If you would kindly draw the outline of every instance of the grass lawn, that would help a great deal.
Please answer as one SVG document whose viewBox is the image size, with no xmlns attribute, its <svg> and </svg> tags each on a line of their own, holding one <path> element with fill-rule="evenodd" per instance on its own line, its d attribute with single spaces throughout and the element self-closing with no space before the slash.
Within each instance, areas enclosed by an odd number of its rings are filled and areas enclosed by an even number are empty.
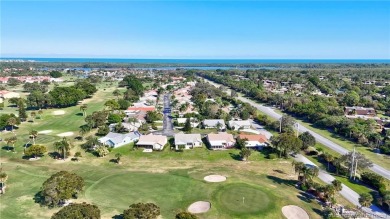
<svg viewBox="0 0 390 219">
<path fill-rule="evenodd" d="M 364 147 L 346 139 L 336 134 L 324 129 L 320 129 L 315 127 L 311 124 L 301 120 L 297 119 L 296 120 L 298 121 L 304 126 L 310 130 L 316 132 L 326 138 L 327 138 L 337 144 L 351 151 L 353 150 L 354 146 L 356 146 L 356 150 L 361 153 L 363 154 L 369 159 L 375 163 L 385 168 L 390 166 L 390 159 L 386 158 L 386 156 L 372 152 L 371 148 L 365 147 Z"/>
<path fill-rule="evenodd" d="M 215 203 L 216 207 L 222 209 L 226 209 L 226 214 L 232 216 L 244 217 L 251 216 L 258 216 L 267 217 L 267 213 L 278 211 L 275 206 L 275 202 L 279 201 L 275 196 L 259 187 L 252 186 L 247 184 L 238 183 L 236 184 L 229 184 L 219 187 L 214 196 Z"/>
<path fill-rule="evenodd" d="M 247 163 L 239 160 L 239 150 L 210 151 L 204 147 L 180 152 L 172 151 L 167 147 L 162 152 L 143 153 L 141 149 L 133 150 L 133 144 L 126 145 L 112 150 L 108 157 L 98 158 L 89 153 L 83 152 L 78 145 L 82 142 L 73 139 L 77 136 L 79 126 L 85 123 L 78 106 L 74 106 L 63 109 L 45 109 L 41 119 L 37 119 L 32 123 L 24 122 L 14 131 L 19 140 L 15 143 L 16 153 L 8 152 L 4 149 L 0 149 L 0 162 L 4 171 L 9 175 L 6 194 L 0 196 L 0 217 L 5 219 L 18 218 L 36 219 L 50 218 L 59 208 L 49 209 L 34 202 L 34 197 L 44 181 L 57 171 L 64 170 L 74 172 L 83 177 L 85 184 L 84 190 L 74 202 L 84 202 L 96 204 L 101 211 L 102 218 L 110 218 L 123 212 L 130 204 L 138 202 L 153 202 L 160 206 L 163 218 L 173 218 L 176 213 L 187 209 L 190 204 L 196 201 L 211 201 L 212 207 L 208 213 L 198 215 L 201 218 L 265 218 L 276 219 L 283 218 L 281 208 L 285 205 L 293 204 L 301 207 L 307 211 L 311 219 L 321 218 L 318 213 L 321 208 L 315 200 L 302 199 L 300 191 L 294 186 L 297 179 L 291 168 L 291 162 L 287 160 L 270 160 L 265 158 L 265 154 L 254 150 Z M 38 131 L 51 130 L 52 132 L 38 135 L 36 142 L 47 146 L 49 152 L 54 151 L 53 142 L 61 139 L 58 134 L 66 132 L 74 132 L 69 138 L 75 147 L 71 152 L 82 151 L 82 156 L 79 162 L 72 162 L 69 157 L 66 161 L 52 159 L 47 154 L 38 161 L 22 160 L 23 145 L 30 140 L 28 133 L 33 129 Z M 98 92 L 91 98 L 82 102 L 88 104 L 87 114 L 103 109 L 104 102 L 111 98 L 116 98 L 111 94 L 116 88 L 109 83 L 100 83 Z M 219 174 L 227 176 L 227 181 L 220 183 L 208 183 L 204 181 L 203 177 L 211 174 Z M 116 153 L 123 154 L 120 165 L 110 161 L 115 158 Z M 238 203 L 242 198 L 243 193 L 248 205 L 239 207 Z M 13 136 L 13 132 L 1 133 L 1 138 Z M 65 114 L 61 115 L 52 115 L 56 110 L 63 110 Z M 199 133 L 203 131 L 208 133 L 214 130 L 204 130 L 200 129 Z M 193 129 L 194 134 L 199 130 Z"/>
<path fill-rule="evenodd" d="M 28 161 L 17 158 L 8 158 L 6 154 L 2 154 L 1 160 L 3 169 L 9 174 L 6 194 L 0 197 L 1 218 L 48 218 L 59 209 L 50 209 L 40 206 L 32 200 L 42 184 L 49 176 L 58 171 L 63 170 L 74 172 L 83 177 L 86 183 L 84 190 L 74 202 L 84 202 L 97 204 L 102 213 L 102 218 L 110 218 L 119 214 L 131 204 L 138 202 L 152 202 L 160 206 L 163 218 L 173 218 L 177 212 L 184 210 L 192 203 L 198 201 L 209 201 L 212 205 L 211 211 L 201 214 L 199 218 L 282 218 L 280 209 L 285 205 L 292 204 L 298 205 L 305 209 L 313 219 L 321 217 L 312 210 L 318 211 L 320 207 L 315 200 L 303 201 L 299 198 L 301 193 L 293 186 L 296 182 L 296 175 L 291 174 L 291 166 L 289 161 L 277 160 L 266 162 L 259 161 L 243 162 L 230 159 L 216 162 L 193 160 L 141 159 L 137 160 L 132 157 L 123 156 L 120 165 L 108 161 L 114 158 L 115 150 L 109 156 L 102 158 L 83 156 L 79 162 L 64 161 L 47 158 L 35 161 Z M 204 181 L 203 177 L 211 174 L 219 174 L 227 176 L 227 181 L 220 183 L 208 183 Z M 244 207 L 235 205 L 242 201 L 243 194 L 246 202 Z"/>
</svg>

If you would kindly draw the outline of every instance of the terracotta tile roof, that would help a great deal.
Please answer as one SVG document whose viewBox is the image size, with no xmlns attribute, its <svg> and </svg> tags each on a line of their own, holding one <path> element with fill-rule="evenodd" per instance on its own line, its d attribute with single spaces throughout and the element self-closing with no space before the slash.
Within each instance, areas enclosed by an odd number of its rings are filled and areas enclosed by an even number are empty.
<svg viewBox="0 0 390 219">
<path fill-rule="evenodd" d="M 153 106 L 146 106 L 142 107 L 129 107 L 128 110 L 139 111 L 154 111 L 155 109 L 155 107 Z"/>
<path fill-rule="evenodd" d="M 266 136 L 261 134 L 257 135 L 243 134 L 239 134 L 238 138 L 239 137 L 241 139 L 248 139 L 248 141 L 257 141 L 261 143 L 263 143 L 268 142 Z"/>
</svg>

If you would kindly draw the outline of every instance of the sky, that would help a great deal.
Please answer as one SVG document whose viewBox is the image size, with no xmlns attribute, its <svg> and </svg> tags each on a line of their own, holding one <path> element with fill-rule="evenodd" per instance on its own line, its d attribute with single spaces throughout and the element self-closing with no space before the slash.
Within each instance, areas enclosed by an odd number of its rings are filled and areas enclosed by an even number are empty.
<svg viewBox="0 0 390 219">
<path fill-rule="evenodd" d="M 95 1 L 91 0 L 77 1 L 73 0 L 67 1 L 52 0 L 40 1 L 0 0 L 0 57 L 44 57 L 135 58 L 231 59 L 390 59 L 390 1 L 385 1 L 256 1 Z"/>
</svg>

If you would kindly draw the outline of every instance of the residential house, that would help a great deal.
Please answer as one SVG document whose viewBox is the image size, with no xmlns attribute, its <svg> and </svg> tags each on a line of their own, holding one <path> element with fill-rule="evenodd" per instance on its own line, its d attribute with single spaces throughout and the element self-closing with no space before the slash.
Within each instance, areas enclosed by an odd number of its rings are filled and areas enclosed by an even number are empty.
<svg viewBox="0 0 390 219">
<path fill-rule="evenodd" d="M 101 143 L 108 146 L 115 148 L 137 141 L 140 137 L 142 135 L 138 132 L 134 132 L 123 134 L 111 132 L 105 136 L 97 140 Z"/>
<path fill-rule="evenodd" d="M 223 131 L 227 128 L 226 127 L 225 123 L 223 119 L 207 119 L 205 120 L 204 120 L 202 124 L 203 124 L 203 128 L 207 129 L 210 128 L 216 128 L 220 130 L 218 131 Z"/>
<path fill-rule="evenodd" d="M 124 122 L 120 124 L 126 129 L 126 130 L 130 132 L 133 131 L 137 131 L 138 129 L 142 124 L 141 122 L 127 123 L 129 122 Z M 109 127 L 110 131 L 113 131 L 115 128 L 117 124 L 118 123 L 112 123 L 114 124 L 110 124 Z"/>
<path fill-rule="evenodd" d="M 195 147 L 201 147 L 202 145 L 201 135 L 199 134 L 187 134 L 179 133 L 174 135 L 175 149 L 178 150 L 182 148 L 180 147 L 184 147 L 184 149 L 192 149 Z"/>
<path fill-rule="evenodd" d="M 139 147 L 143 147 L 147 149 L 159 150 L 163 150 L 164 146 L 166 145 L 168 141 L 166 136 L 149 134 L 150 135 L 142 135 L 139 140 L 136 144 Z"/>
<path fill-rule="evenodd" d="M 230 128 L 230 129 L 234 130 L 245 129 L 250 129 L 251 127 L 251 122 L 248 120 L 232 120 L 228 122 L 228 124 Z"/>
<path fill-rule="evenodd" d="M 254 135 L 246 134 L 239 134 L 238 138 L 241 139 L 246 139 L 245 144 L 246 147 L 249 148 L 256 149 L 260 149 L 263 147 L 268 145 L 268 141 L 266 136 L 261 134 Z"/>
<path fill-rule="evenodd" d="M 368 108 L 362 107 L 355 106 L 351 107 L 345 107 L 344 110 L 345 115 L 349 116 L 364 117 L 375 117 L 376 115 L 375 109 L 373 108 Z"/>
<path fill-rule="evenodd" d="M 229 134 L 225 132 L 221 132 L 223 133 L 213 134 L 208 134 L 207 137 L 208 142 L 211 150 L 219 150 L 226 149 L 234 147 L 235 141 L 235 140 L 232 134 Z"/>
<path fill-rule="evenodd" d="M 193 127 L 193 128 L 198 126 L 199 124 L 200 123 L 196 121 L 196 119 L 191 117 L 190 120 L 191 127 Z M 185 124 L 187 120 L 187 118 L 177 118 L 177 121 L 180 126 L 186 125 Z"/>
<path fill-rule="evenodd" d="M 20 98 L 20 94 L 19 93 L 5 90 L 0 90 L 0 98 L 6 99 L 15 98 Z"/>
</svg>

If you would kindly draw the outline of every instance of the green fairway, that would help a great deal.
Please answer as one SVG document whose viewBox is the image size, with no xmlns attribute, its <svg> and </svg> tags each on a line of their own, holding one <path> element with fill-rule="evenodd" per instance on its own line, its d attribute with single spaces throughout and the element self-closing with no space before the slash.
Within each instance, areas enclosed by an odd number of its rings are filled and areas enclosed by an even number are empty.
<svg viewBox="0 0 390 219">
<path fill-rule="evenodd" d="M 179 209 L 185 209 L 193 202 L 208 199 L 208 194 L 211 188 L 206 185 L 206 183 L 191 179 L 190 177 L 181 176 L 169 174 L 163 174 L 137 173 L 133 173 L 121 174 L 110 176 L 89 187 L 86 192 L 86 198 L 91 202 L 98 204 L 100 208 L 115 209 L 126 209 L 131 203 L 144 202 L 152 202 L 157 204 L 161 209 L 161 214 L 172 219 Z"/>
<path fill-rule="evenodd" d="M 238 184 L 229 184 L 220 188 L 215 195 L 215 204 L 218 208 L 223 209 L 230 215 L 240 216 L 243 217 L 246 215 L 257 216 L 261 216 L 265 217 L 269 211 L 275 211 L 275 198 L 267 192 L 263 191 L 261 188 L 252 186 L 247 184 L 240 183 Z"/>
</svg>

